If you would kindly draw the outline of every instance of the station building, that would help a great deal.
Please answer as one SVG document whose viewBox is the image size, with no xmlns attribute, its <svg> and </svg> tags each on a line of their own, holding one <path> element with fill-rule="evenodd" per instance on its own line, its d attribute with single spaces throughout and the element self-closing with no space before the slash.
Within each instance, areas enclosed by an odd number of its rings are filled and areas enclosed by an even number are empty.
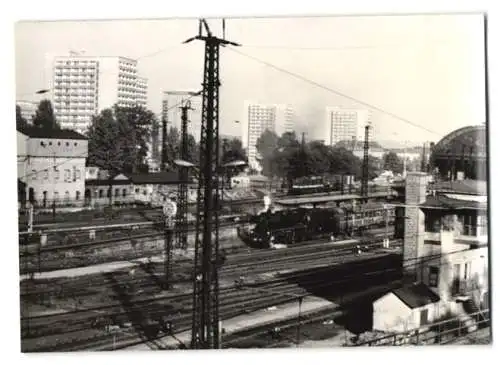
<svg viewBox="0 0 500 365">
<path fill-rule="evenodd" d="M 52 130 L 48 131 L 38 128 L 31 127 L 17 131 L 17 166 L 18 188 L 18 200 L 22 206 L 28 201 L 38 207 L 48 207 L 54 203 L 58 206 L 71 203 L 83 205 L 85 185 L 85 163 L 88 152 L 88 145 L 86 137 L 72 130 Z"/>
</svg>

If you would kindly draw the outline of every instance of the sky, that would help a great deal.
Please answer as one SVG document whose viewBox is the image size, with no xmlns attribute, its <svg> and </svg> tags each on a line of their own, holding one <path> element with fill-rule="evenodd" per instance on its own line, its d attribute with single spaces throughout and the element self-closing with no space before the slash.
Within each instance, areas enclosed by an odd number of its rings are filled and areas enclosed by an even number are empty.
<svg viewBox="0 0 500 365">
<path fill-rule="evenodd" d="M 457 128 L 485 123 L 485 80 L 483 15 L 465 15 L 350 16 L 295 18 L 231 18 L 226 20 L 226 38 L 241 44 L 241 47 L 220 48 L 220 127 L 223 134 L 241 135 L 242 123 L 233 123 L 244 120 L 244 100 L 251 100 L 262 103 L 291 104 L 296 112 L 297 133 L 306 132 L 309 139 L 319 139 L 326 121 L 325 106 L 337 106 L 371 110 L 374 136 L 379 141 L 407 141 L 412 144 L 438 140 Z M 15 27 L 16 99 L 36 99 L 35 90 L 50 88 L 52 58 L 57 55 L 68 55 L 70 51 L 84 52 L 87 56 L 123 56 L 138 59 L 139 74 L 148 78 L 148 107 L 156 113 L 160 113 L 162 90 L 200 90 L 202 81 L 204 46 L 201 40 L 182 45 L 184 40 L 198 34 L 197 19 L 167 19 L 161 20 L 19 22 Z M 209 24 L 213 33 L 222 37 L 222 28 L 220 19 L 209 19 Z M 195 103 L 196 111 L 192 114 L 193 128 L 199 128 L 199 104 Z"/>
</svg>

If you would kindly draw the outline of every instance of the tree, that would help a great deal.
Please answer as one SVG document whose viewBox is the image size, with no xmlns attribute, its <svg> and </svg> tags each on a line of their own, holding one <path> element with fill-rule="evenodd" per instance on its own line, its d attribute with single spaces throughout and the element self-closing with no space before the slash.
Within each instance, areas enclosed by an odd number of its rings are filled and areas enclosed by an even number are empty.
<svg viewBox="0 0 500 365">
<path fill-rule="evenodd" d="M 156 161 L 160 161 L 161 159 L 161 155 L 160 134 L 160 123 L 156 120 L 152 123 L 151 132 L 151 150 L 152 148 L 151 155 L 153 160 Z"/>
<path fill-rule="evenodd" d="M 258 139 L 256 143 L 256 148 L 261 157 L 262 171 L 263 175 L 270 177 L 275 176 L 275 167 L 273 167 L 273 160 L 278 144 L 278 137 L 275 132 L 266 129 Z"/>
<path fill-rule="evenodd" d="M 167 160 L 166 162 L 167 166 L 173 166 L 173 161 L 180 158 L 181 138 L 178 128 L 174 127 L 169 127 L 171 128 L 167 131 L 165 147 L 166 145 L 166 156 Z"/>
<path fill-rule="evenodd" d="M 22 130 L 28 127 L 28 123 L 27 121 L 22 115 L 21 109 L 19 105 L 16 105 L 16 130 Z"/>
<path fill-rule="evenodd" d="M 389 170 L 395 173 L 399 173 L 403 172 L 403 160 L 400 158 L 398 156 L 395 152 L 391 151 L 386 153 L 383 156 L 383 169 L 388 170 Z"/>
<path fill-rule="evenodd" d="M 153 112 L 139 105 L 132 107 L 121 107 L 114 105 L 113 112 L 120 128 L 121 134 L 128 142 L 123 145 L 123 150 L 129 153 L 131 160 L 127 160 L 125 167 L 126 171 L 137 172 L 147 172 L 148 170 L 146 159 L 149 149 L 149 143 L 151 136 L 151 131 L 156 118 Z"/>
<path fill-rule="evenodd" d="M 227 139 L 229 138 L 223 138 L 219 144 L 220 150 L 219 152 L 220 156 L 220 161 L 221 165 L 232 162 L 237 161 L 243 161 L 247 162 L 247 158 L 245 150 L 243 148 L 241 140 L 237 138 Z M 245 170 L 245 166 L 237 166 L 239 167 L 224 168 L 224 174 L 227 180 L 230 181 L 231 177 L 236 175 Z"/>
<path fill-rule="evenodd" d="M 111 109 L 105 109 L 98 115 L 94 117 L 87 133 L 88 141 L 88 155 L 87 164 L 97 166 L 108 171 L 111 178 L 118 173 L 124 173 L 145 172 L 148 168 L 146 161 L 146 157 L 148 152 L 148 143 L 150 136 L 151 130 L 155 117 L 152 112 L 141 107 L 125 108 L 116 106 Z M 110 190 L 112 187 L 112 182 L 110 178 Z"/>
<path fill-rule="evenodd" d="M 222 164 L 238 160 L 247 161 L 247 156 L 242 144 L 241 140 L 237 138 L 231 139 L 223 139 L 221 145 L 221 160 Z"/>
<path fill-rule="evenodd" d="M 60 129 L 60 127 L 56 120 L 52 106 L 50 100 L 45 99 L 40 102 L 36 111 L 35 116 L 33 120 L 33 125 L 38 128 L 49 130 Z"/>
</svg>

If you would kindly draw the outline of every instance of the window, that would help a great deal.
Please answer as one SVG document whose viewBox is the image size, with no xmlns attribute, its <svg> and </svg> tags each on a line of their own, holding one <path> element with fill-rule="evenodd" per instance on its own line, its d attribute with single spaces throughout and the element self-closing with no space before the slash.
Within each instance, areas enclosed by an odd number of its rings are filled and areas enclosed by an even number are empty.
<svg viewBox="0 0 500 365">
<path fill-rule="evenodd" d="M 127 193 L 127 189 L 126 191 L 125 187 L 122 191 L 122 196 L 125 197 L 126 197 Z"/>
<path fill-rule="evenodd" d="M 75 199 L 78 201 L 80 198 L 80 191 L 76 191 L 76 194 Z"/>
<path fill-rule="evenodd" d="M 36 180 L 37 171 L 36 170 L 32 170 L 32 180 Z"/>
<path fill-rule="evenodd" d="M 435 214 L 426 214 L 425 217 L 425 231 L 428 232 L 432 232 L 436 233 L 440 231 L 441 227 L 441 219 L 439 215 Z"/>
<path fill-rule="evenodd" d="M 67 182 L 71 182 L 71 170 L 69 169 L 65 169 L 64 172 L 64 181 Z"/>
<path fill-rule="evenodd" d="M 56 190 L 54 193 L 54 197 L 53 198 L 55 202 L 56 200 L 56 203 L 59 199 L 59 194 Z"/>
<path fill-rule="evenodd" d="M 69 191 L 66 191 L 64 197 L 65 202 L 69 202 L 70 198 L 70 196 Z"/>
<path fill-rule="evenodd" d="M 104 191 L 105 190 L 101 189 L 99 191 L 99 198 L 103 198 L 104 196 Z"/>
<path fill-rule="evenodd" d="M 119 188 L 116 188 L 115 191 L 115 197 L 119 197 L 120 193 L 120 192 Z"/>
<path fill-rule="evenodd" d="M 139 188 L 136 188 L 135 191 L 136 194 L 139 194 L 140 190 Z"/>
<path fill-rule="evenodd" d="M 48 180 L 49 176 L 48 169 L 45 169 L 43 172 L 43 178 L 44 180 Z"/>
<path fill-rule="evenodd" d="M 474 213 L 467 213 L 469 214 L 464 214 L 459 216 L 458 218 L 463 227 L 462 230 L 462 234 L 468 236 L 476 236 L 477 232 L 477 215 Z"/>
<path fill-rule="evenodd" d="M 439 275 L 439 269 L 438 267 L 430 266 L 429 269 L 429 286 L 434 288 L 438 287 Z"/>
<path fill-rule="evenodd" d="M 424 326 L 428 324 L 429 322 L 428 309 L 423 309 L 421 310 L 420 311 L 420 326 Z"/>
<path fill-rule="evenodd" d="M 464 268 L 464 280 L 466 280 L 470 279 L 471 273 L 471 264 L 469 263 L 465 263 Z"/>
</svg>

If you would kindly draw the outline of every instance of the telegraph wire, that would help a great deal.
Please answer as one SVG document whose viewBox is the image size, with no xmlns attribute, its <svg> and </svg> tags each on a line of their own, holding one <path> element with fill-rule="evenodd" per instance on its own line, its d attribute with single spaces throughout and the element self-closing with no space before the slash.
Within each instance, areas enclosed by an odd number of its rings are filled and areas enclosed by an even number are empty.
<svg viewBox="0 0 500 365">
<path fill-rule="evenodd" d="M 441 133 L 431 130 L 421 125 L 411 121 L 406 118 L 397 115 L 391 112 L 385 110 L 381 108 L 346 94 L 317 82 L 306 77 L 291 71 L 285 69 L 281 67 L 260 59 L 256 57 L 243 52 L 231 47 L 224 47 L 242 56 L 246 57 L 271 68 L 308 83 L 342 97 L 355 102 L 362 105 L 374 110 L 392 117 L 393 118 L 404 122 L 414 127 L 419 128 L 428 132 L 436 135 L 441 136 Z"/>
</svg>

